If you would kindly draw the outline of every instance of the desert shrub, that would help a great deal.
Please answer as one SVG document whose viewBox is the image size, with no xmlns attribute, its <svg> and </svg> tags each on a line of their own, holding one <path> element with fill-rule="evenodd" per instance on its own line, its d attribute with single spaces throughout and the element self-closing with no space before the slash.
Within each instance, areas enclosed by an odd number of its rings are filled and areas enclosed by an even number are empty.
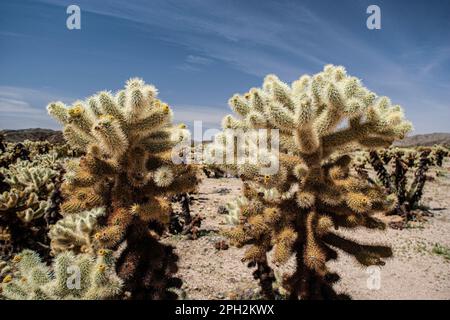
<svg viewBox="0 0 450 320">
<path fill-rule="evenodd" d="M 47 141 L 35 141 L 25 140 L 24 139 L 23 144 L 25 147 L 29 152 L 30 157 L 33 158 L 34 156 L 49 153 L 52 148 L 53 150 L 53 147 L 51 143 Z"/>
<path fill-rule="evenodd" d="M 62 213 L 66 217 L 99 207 L 105 208 L 105 215 L 98 223 L 93 241 L 95 247 L 112 250 L 118 253 L 116 268 L 118 276 L 123 280 L 126 297 L 133 299 L 165 299 L 177 297 L 170 288 L 180 288 L 181 280 L 172 276 L 177 270 L 177 257 L 173 252 L 173 247 L 160 243 L 159 239 L 169 221 L 171 196 L 195 190 L 198 181 L 196 168 L 190 165 L 176 164 L 172 159 L 174 146 L 189 137 L 185 126 L 176 126 L 172 124 L 172 112 L 168 105 L 157 99 L 157 91 L 154 86 L 145 84 L 141 79 L 130 79 L 124 88 L 115 94 L 103 91 L 84 101 L 76 101 L 73 106 L 68 107 L 59 102 L 51 103 L 48 107 L 49 113 L 63 124 L 65 138 L 72 148 L 86 154 L 77 162 L 73 162 L 69 167 L 63 187 L 64 194 L 67 198 L 62 207 Z"/>
<path fill-rule="evenodd" d="M 4 152 L 6 151 L 6 147 L 5 136 L 3 132 L 0 132 L 0 152 Z"/>
<path fill-rule="evenodd" d="M 416 218 L 414 210 L 418 209 L 427 179 L 427 173 L 432 165 L 437 162 L 433 157 L 433 150 L 428 147 L 421 147 L 416 150 L 405 150 L 398 148 L 383 151 L 375 150 L 370 151 L 369 156 L 369 161 L 376 173 L 377 177 L 377 182 L 385 188 L 388 193 L 396 197 L 396 204 L 392 211 L 386 214 L 395 214 L 404 217 L 404 223 Z M 391 154 L 392 160 L 390 164 L 382 160 L 382 154 L 388 152 Z M 413 169 L 412 180 L 408 174 Z"/>
<path fill-rule="evenodd" d="M 172 207 L 172 211 L 170 216 L 170 220 L 169 231 L 173 234 L 179 234 L 186 235 L 190 239 L 196 239 L 199 237 L 199 233 L 203 217 L 197 214 L 193 215 L 191 213 L 191 205 L 194 200 L 194 194 L 190 193 L 182 193 L 171 197 Z"/>
<path fill-rule="evenodd" d="M 439 145 L 435 145 L 432 149 L 432 155 L 434 162 L 437 166 L 442 167 L 444 159 L 450 156 L 450 152 L 448 148 L 446 148 L 443 146 Z"/>
<path fill-rule="evenodd" d="M 0 196 L 0 257 L 4 260 L 9 259 L 14 254 L 26 249 L 31 249 L 40 253 L 46 261 L 50 258 L 50 249 L 48 245 L 49 240 L 47 234 L 51 225 L 60 219 L 59 206 L 62 199 L 60 189 L 64 172 L 63 159 L 58 159 L 52 154 L 37 155 L 33 161 L 18 160 L 7 168 L 0 168 L 0 173 L 3 180 L 2 192 Z"/>
<path fill-rule="evenodd" d="M 77 253 L 88 253 L 92 255 L 95 253 L 94 237 L 93 236 L 99 225 L 99 219 L 105 215 L 105 209 L 102 207 L 84 211 L 77 214 L 67 215 L 50 227 L 48 234 L 50 241 L 51 254 L 55 255 L 63 252 L 70 251 Z"/>
<path fill-rule="evenodd" d="M 261 168 L 267 166 L 267 158 L 274 156 L 272 152 L 259 152 L 256 164 L 236 162 L 222 165 L 228 170 L 233 170 L 244 182 L 243 196 L 248 200 L 241 203 L 236 226 L 225 232 L 236 246 L 248 245 L 243 260 L 252 264 L 265 263 L 268 251 L 273 251 L 272 263 L 282 265 L 291 258 L 295 260 L 295 271 L 284 278 L 283 286 L 291 299 L 345 298 L 334 291 L 332 284 L 339 280 L 339 276 L 327 268 L 327 261 L 337 258 L 339 249 L 351 255 L 363 266 L 384 264 L 382 259 L 392 256 L 391 248 L 382 245 L 362 244 L 344 237 L 336 231 L 340 228 L 357 228 L 384 229 L 384 224 L 372 216 L 375 212 L 389 210 L 395 203 L 392 197 L 388 198 L 382 187 L 370 184 L 364 179 L 350 172 L 350 157 L 348 153 L 355 148 L 372 149 L 389 146 L 394 140 L 402 138 L 411 128 L 411 124 L 405 120 L 400 106 L 392 105 L 388 97 L 378 97 L 363 86 L 357 78 L 348 76 L 344 68 L 328 65 L 323 71 L 313 76 L 304 75 L 289 86 L 272 74 L 266 77 L 262 88 L 254 88 L 243 95 L 234 95 L 228 102 L 238 117 L 228 116 L 223 121 L 224 129 L 268 129 L 268 137 L 274 136 L 277 128 L 279 136 L 279 169 L 274 175 L 261 175 Z M 214 156 L 227 155 L 227 131 L 215 138 Z M 253 151 L 255 142 L 251 139 L 233 140 L 233 151 L 240 146 Z M 266 271 L 261 279 L 272 278 L 272 273 Z M 265 281 L 261 290 L 270 291 Z"/>
<path fill-rule="evenodd" d="M 123 286 L 122 281 L 116 274 L 114 269 L 115 261 L 112 250 L 101 250 L 95 258 L 86 254 L 75 255 L 71 252 L 60 253 L 55 258 L 51 267 L 42 262 L 39 254 L 30 250 L 24 250 L 13 258 L 8 275 L 4 277 L 1 286 L 1 296 L 7 299 L 20 300 L 40 300 L 105 299 L 110 299 L 119 295 Z"/>
<path fill-rule="evenodd" d="M 25 160 L 30 161 L 30 156 L 29 158 L 30 153 L 28 149 L 21 143 L 11 144 L 13 143 L 2 143 L 2 147 L 0 151 L 0 168 L 8 168 L 10 164 L 14 164 L 18 160 Z"/>
</svg>

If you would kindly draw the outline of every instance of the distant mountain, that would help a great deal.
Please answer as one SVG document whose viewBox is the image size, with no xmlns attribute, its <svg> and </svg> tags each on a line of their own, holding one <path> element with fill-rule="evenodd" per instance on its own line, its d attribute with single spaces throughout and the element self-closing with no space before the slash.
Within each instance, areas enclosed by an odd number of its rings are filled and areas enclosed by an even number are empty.
<svg viewBox="0 0 450 320">
<path fill-rule="evenodd" d="M 414 135 L 406 138 L 400 141 L 395 141 L 394 145 L 402 147 L 425 146 L 432 146 L 438 144 L 450 146 L 450 133 L 432 133 L 430 134 L 424 134 Z"/>
<path fill-rule="evenodd" d="M 7 142 L 19 142 L 27 139 L 32 141 L 41 140 L 47 140 L 53 143 L 64 143 L 64 139 L 61 131 L 57 131 L 49 129 L 34 128 L 36 129 L 5 130 L 3 130 Z M 431 146 L 437 144 L 441 144 L 450 146 L 450 133 L 432 133 L 430 134 L 421 134 L 408 137 L 403 140 L 394 142 L 394 145 L 403 147 L 424 146 Z M 205 141 L 206 144 L 211 141 Z"/>
<path fill-rule="evenodd" d="M 49 129 L 34 128 L 32 129 L 6 130 L 2 130 L 5 136 L 5 140 L 8 142 L 20 142 L 26 140 L 37 141 L 46 140 L 50 142 L 55 144 L 64 143 L 64 139 L 61 131 L 57 131 Z"/>
</svg>

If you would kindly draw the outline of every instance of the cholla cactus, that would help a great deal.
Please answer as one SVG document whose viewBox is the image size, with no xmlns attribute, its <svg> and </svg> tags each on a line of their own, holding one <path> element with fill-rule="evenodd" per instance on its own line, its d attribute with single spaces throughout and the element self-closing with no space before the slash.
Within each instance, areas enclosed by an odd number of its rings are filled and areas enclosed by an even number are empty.
<svg viewBox="0 0 450 320">
<path fill-rule="evenodd" d="M 59 217 L 59 204 L 60 200 L 59 189 L 63 172 L 60 161 L 54 161 L 51 167 L 46 156 L 41 156 L 35 161 L 28 161 L 20 160 L 6 168 L 0 168 L 6 188 L 0 195 L 0 228 L 9 235 L 8 239 L 0 239 L 1 258 L 7 259 L 13 254 L 19 252 L 25 248 L 29 248 L 37 251 L 47 259 L 49 255 L 49 251 L 46 245 L 48 228 L 50 224 L 54 223 Z"/>
<path fill-rule="evenodd" d="M 90 299 L 94 300 L 101 299 L 111 299 L 116 297 L 120 294 L 123 285 L 121 280 L 116 274 L 114 269 L 115 265 L 115 260 L 113 256 L 113 252 L 109 250 L 101 250 L 95 259 L 91 256 L 85 254 L 75 255 L 71 252 L 66 252 L 58 254 L 55 258 L 51 269 L 42 262 L 38 254 L 30 250 L 25 250 L 13 258 L 14 266 L 10 273 L 3 278 L 1 295 L 6 299 L 21 300 L 55 300 Z"/>
<path fill-rule="evenodd" d="M 15 214 L 21 220 L 25 223 L 29 223 L 34 220 L 42 217 L 50 205 L 50 201 L 46 200 L 39 200 L 39 199 L 35 192 L 29 193 L 15 189 L 4 192 L 0 197 L 0 213 L 4 219 L 9 219 L 5 216 L 12 214 Z"/>
<path fill-rule="evenodd" d="M 237 171 L 244 181 L 244 194 L 251 202 L 242 212 L 240 225 L 226 232 L 236 245 L 250 244 L 243 260 L 257 263 L 266 259 L 266 253 L 273 249 L 273 264 L 284 264 L 291 256 L 295 256 L 296 270 L 283 284 L 291 299 L 339 298 L 331 286 L 340 277 L 328 269 L 327 261 L 337 258 L 336 248 L 353 255 L 361 265 L 383 265 L 382 259 L 393 255 L 389 247 L 361 244 L 343 237 L 334 231 L 340 227 L 347 228 L 365 227 L 382 229 L 385 225 L 372 216 L 373 212 L 389 210 L 393 203 L 392 199 L 387 199 L 382 188 L 368 183 L 363 179 L 350 173 L 350 157 L 345 153 L 355 147 L 372 148 L 389 146 L 394 140 L 401 138 L 411 129 L 411 124 L 404 120 L 401 106 L 392 106 L 388 98 L 377 96 L 361 85 L 359 79 L 347 75 L 344 68 L 327 65 L 322 72 L 313 76 L 303 76 L 290 86 L 282 82 L 274 75 L 266 76 L 262 89 L 252 89 L 244 95 L 234 95 L 228 102 L 239 118 L 228 116 L 224 119 L 224 128 L 261 129 L 279 130 L 280 141 L 279 170 L 275 175 L 260 176 L 261 164 L 226 164 L 227 168 Z M 223 135 L 216 138 L 216 150 L 221 149 L 226 155 Z"/>
<path fill-rule="evenodd" d="M 94 254 L 93 236 L 97 229 L 98 225 L 98 218 L 105 215 L 105 208 L 93 208 L 95 209 L 88 210 L 75 215 L 68 215 L 50 227 L 49 236 L 51 243 L 52 254 L 55 255 L 62 252 L 69 251 L 77 253 L 85 253 Z"/>
<path fill-rule="evenodd" d="M 6 147 L 5 136 L 3 132 L 0 132 L 0 152 L 2 153 L 6 151 Z"/>
<path fill-rule="evenodd" d="M 20 160 L 7 168 L 1 168 L 0 171 L 4 177 L 4 181 L 8 186 L 8 191 L 4 191 L 0 198 L 0 213 L 5 215 L 14 213 L 27 224 L 33 220 L 42 217 L 52 204 L 50 197 L 57 189 L 58 179 L 63 173 L 55 169 L 61 169 L 61 162 L 47 155 L 31 162 Z"/>
<path fill-rule="evenodd" d="M 29 154 L 30 158 L 34 158 L 36 155 L 47 154 L 52 148 L 52 144 L 48 141 L 36 141 L 25 140 L 23 143 L 25 147 L 29 152 Z"/>
<path fill-rule="evenodd" d="M 372 150 L 370 153 L 370 162 L 375 171 L 380 184 L 385 188 L 387 192 L 396 198 L 396 206 L 387 214 L 396 214 L 403 217 L 405 223 L 416 218 L 416 216 L 413 211 L 419 207 L 419 203 L 421 199 L 426 180 L 426 174 L 433 163 L 433 159 L 431 155 L 432 149 L 425 147 L 420 147 L 417 151 L 413 150 L 396 148 L 388 151 L 392 154 L 394 161 L 392 170 L 383 163 L 380 155 L 380 151 Z M 415 167 L 414 178 L 412 182 L 408 185 L 408 173 L 410 169 Z M 393 224 L 397 227 L 402 225 Z"/>
<path fill-rule="evenodd" d="M 130 292 L 132 298 L 167 298 L 174 296 L 166 289 L 171 286 L 181 286 L 180 281 L 170 276 L 177 270 L 175 262 L 177 258 L 173 253 L 173 248 L 162 244 L 157 241 L 169 219 L 170 209 L 169 195 L 193 191 L 197 183 L 197 170 L 192 166 L 175 164 L 172 160 L 172 148 L 189 137 L 184 125 L 175 127 L 172 123 L 172 112 L 168 105 L 157 99 L 157 91 L 154 86 L 145 84 L 143 80 L 135 78 L 127 81 L 125 88 L 114 95 L 108 91 L 101 92 L 85 101 L 78 101 L 70 108 L 58 102 L 49 104 L 48 110 L 51 115 L 61 122 L 64 127 L 64 136 L 70 145 L 87 154 L 81 159 L 75 172 L 65 184 L 64 189 L 67 199 L 62 208 L 63 214 L 68 215 L 98 207 L 106 207 L 106 221 L 94 236 L 98 246 L 115 250 L 122 244 L 126 243 L 126 247 L 121 253 L 117 266 L 118 274 L 125 282 L 125 290 Z"/>
<path fill-rule="evenodd" d="M 0 168 L 8 168 L 11 164 L 15 163 L 18 159 L 22 160 L 26 160 L 28 161 L 30 160 L 29 155 L 30 153 L 26 147 L 21 143 L 14 144 L 8 143 L 10 144 L 6 144 L 6 146 L 5 150 L 0 153 Z"/>
<path fill-rule="evenodd" d="M 11 261 L 6 261 L 0 260 L 0 282 L 2 282 L 5 277 L 9 275 L 12 271 L 11 265 Z"/>
<path fill-rule="evenodd" d="M 15 188 L 23 191 L 27 193 L 47 194 L 54 190 L 55 186 L 52 180 L 57 176 L 57 172 L 46 166 L 39 166 L 32 164 L 31 165 L 27 162 L 20 162 L 17 164 L 12 166 L 7 170 L 2 170 L 6 177 L 5 182 L 9 184 L 11 188 Z"/>
<path fill-rule="evenodd" d="M 63 143 L 65 144 L 62 144 L 54 146 L 53 150 L 57 155 L 58 158 L 63 157 L 79 157 L 83 155 L 83 152 L 81 152 L 72 147 L 71 146 L 71 145 L 67 143 Z"/>
<path fill-rule="evenodd" d="M 235 200 L 231 202 L 227 203 L 225 207 L 227 211 L 227 215 L 225 218 L 226 222 L 231 225 L 237 225 L 239 224 L 242 211 L 245 206 L 248 206 L 249 201 L 246 197 L 240 196 Z"/>
<path fill-rule="evenodd" d="M 449 156 L 450 154 L 449 150 L 446 148 L 440 145 L 434 145 L 432 149 L 432 155 L 437 166 L 442 167 L 443 162 L 444 158 Z"/>
</svg>

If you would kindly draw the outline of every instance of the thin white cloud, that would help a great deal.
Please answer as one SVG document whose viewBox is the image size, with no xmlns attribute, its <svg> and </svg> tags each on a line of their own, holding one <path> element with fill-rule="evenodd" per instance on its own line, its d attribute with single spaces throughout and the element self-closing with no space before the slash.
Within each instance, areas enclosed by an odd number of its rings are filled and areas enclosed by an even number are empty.
<svg viewBox="0 0 450 320">
<path fill-rule="evenodd" d="M 188 55 L 185 60 L 185 62 L 181 65 L 176 67 L 180 70 L 191 72 L 194 72 L 201 71 L 203 67 L 210 65 L 214 62 L 213 61 L 212 59 L 200 56 L 192 55 Z"/>
<path fill-rule="evenodd" d="M 205 65 L 209 65 L 214 61 L 211 59 L 199 56 L 191 55 L 190 55 L 186 58 L 186 62 L 192 64 Z"/>
<path fill-rule="evenodd" d="M 0 96 L 0 111 L 3 113 L 31 113 L 36 114 L 34 113 L 39 113 L 39 110 L 32 108 L 29 103 L 28 103 L 24 101 L 6 98 Z"/>
<path fill-rule="evenodd" d="M 66 102 L 73 101 L 72 99 L 55 94 L 47 91 L 21 87 L 7 86 L 0 86 L 0 128 L 9 129 L 15 129 L 35 127 L 50 128 L 56 129 L 60 127 L 47 113 L 46 106 L 49 102 L 58 100 Z"/>
</svg>

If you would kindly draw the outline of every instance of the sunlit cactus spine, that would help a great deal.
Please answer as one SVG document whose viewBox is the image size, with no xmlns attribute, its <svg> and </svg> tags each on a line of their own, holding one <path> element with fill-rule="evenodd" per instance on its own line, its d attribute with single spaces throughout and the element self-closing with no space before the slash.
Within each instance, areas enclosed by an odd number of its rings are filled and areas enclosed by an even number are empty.
<svg viewBox="0 0 450 320">
<path fill-rule="evenodd" d="M 118 297 L 122 291 L 123 281 L 115 274 L 115 259 L 111 250 L 101 250 L 95 259 L 91 255 L 83 254 L 76 255 L 71 252 L 60 253 L 55 258 L 51 268 L 44 263 L 36 252 L 29 250 L 24 250 L 13 258 L 13 265 L 8 274 L 2 280 L 0 297 L 13 300 L 63 300 L 84 299 L 88 300 L 111 299 Z"/>
<path fill-rule="evenodd" d="M 68 200 L 61 206 L 64 215 L 74 214 L 97 207 L 106 207 L 106 221 L 101 224 L 94 237 L 98 247 L 115 250 L 121 247 L 121 253 L 116 267 L 118 275 L 123 279 L 128 296 L 135 299 L 156 299 L 173 298 L 174 294 L 168 288 L 181 286 L 181 281 L 171 276 L 178 270 L 176 264 L 177 258 L 172 247 L 161 244 L 158 240 L 169 220 L 170 208 L 169 195 L 193 191 L 198 183 L 196 168 L 190 165 L 178 164 L 172 160 L 172 150 L 180 142 L 189 138 L 189 133 L 184 125 L 176 126 L 172 124 L 172 112 L 169 106 L 157 98 L 157 91 L 154 86 L 145 84 L 143 80 L 136 78 L 127 81 L 125 88 L 114 94 L 105 90 L 84 101 L 77 101 L 70 108 L 59 102 L 49 104 L 48 110 L 51 115 L 61 122 L 64 128 L 64 136 L 70 145 L 86 154 L 80 160 L 74 172 L 63 187 Z"/>
<path fill-rule="evenodd" d="M 328 65 L 323 71 L 313 76 L 305 75 L 288 86 L 272 74 L 266 77 L 262 88 L 254 88 L 244 95 L 234 95 L 229 102 L 237 117 L 228 116 L 223 120 L 224 129 L 270 129 L 269 136 L 273 135 L 272 129 L 278 129 L 280 138 L 279 170 L 273 175 L 261 176 L 261 169 L 266 164 L 267 152 L 260 152 L 259 163 L 226 163 L 224 167 L 237 173 L 244 181 L 244 194 L 250 203 L 242 209 L 238 226 L 225 232 L 235 245 L 249 245 L 243 260 L 256 263 L 265 261 L 268 252 L 272 251 L 272 264 L 282 265 L 292 258 L 296 261 L 296 270 L 286 277 L 283 285 L 291 299 L 323 299 L 346 298 L 334 291 L 332 284 L 339 280 L 339 276 L 327 268 L 327 261 L 337 259 L 339 249 L 355 257 L 358 262 L 365 266 L 385 264 L 382 259 L 392 256 L 391 249 L 382 245 L 362 244 L 341 236 L 336 230 L 340 228 L 357 228 L 384 229 L 384 224 L 372 216 L 375 212 L 389 210 L 396 203 L 392 197 L 388 198 L 382 187 L 370 184 L 364 179 L 350 172 L 350 156 L 346 153 L 356 147 L 366 149 L 387 147 L 395 140 L 403 138 L 411 128 L 411 124 L 405 120 L 400 106 L 392 105 L 388 97 L 379 97 L 364 87 L 358 78 L 348 76 L 344 68 Z M 226 132 L 216 137 L 214 154 L 226 153 Z M 243 144 L 252 145 L 251 139 L 243 140 Z"/>
</svg>

